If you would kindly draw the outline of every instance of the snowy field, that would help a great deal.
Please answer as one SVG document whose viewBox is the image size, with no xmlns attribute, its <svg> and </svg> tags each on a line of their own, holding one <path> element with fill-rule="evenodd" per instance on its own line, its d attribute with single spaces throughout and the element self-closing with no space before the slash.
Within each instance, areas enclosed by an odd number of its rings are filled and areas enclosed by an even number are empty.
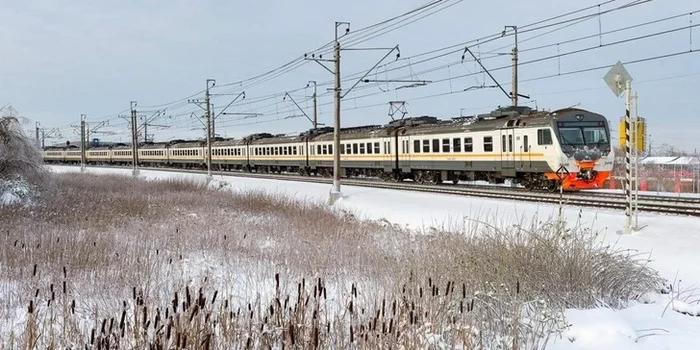
<svg viewBox="0 0 700 350">
<path fill-rule="evenodd" d="M 700 347 L 700 290 L 696 289 L 700 283 L 700 255 L 696 252 L 700 246 L 700 218 L 644 213 L 639 213 L 639 225 L 642 229 L 630 235 L 621 234 L 626 217 L 621 212 L 605 209 L 566 207 L 563 214 L 571 222 L 578 220 L 601 233 L 601 240 L 649 257 L 651 266 L 667 279 L 672 292 L 668 295 L 656 294 L 642 296 L 643 303 L 635 304 L 625 310 L 617 311 L 602 307 L 594 310 L 567 310 L 566 317 L 571 326 L 562 337 L 547 349 L 694 349 Z M 348 186 L 343 186 L 343 198 L 336 205 L 366 219 L 383 220 L 420 230 L 443 227 L 456 228 L 475 222 L 516 224 L 520 221 L 536 218 L 544 220 L 557 215 L 558 209 L 556 205 L 442 195 Z M 215 176 L 215 180 L 226 181 L 232 190 L 262 189 L 302 198 L 324 200 L 328 197 L 329 185 L 223 176 Z M 141 170 L 141 176 L 148 179 L 172 177 L 200 178 L 204 175 Z M 88 168 L 88 172 L 130 174 L 130 169 Z M 80 172 L 80 167 L 52 166 L 54 172 Z"/>
</svg>

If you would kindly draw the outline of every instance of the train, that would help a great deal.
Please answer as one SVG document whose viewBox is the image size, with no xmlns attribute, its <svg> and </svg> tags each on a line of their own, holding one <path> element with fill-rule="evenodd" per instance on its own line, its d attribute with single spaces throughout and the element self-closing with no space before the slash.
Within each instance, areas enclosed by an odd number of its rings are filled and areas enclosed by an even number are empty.
<svg viewBox="0 0 700 350">
<path fill-rule="evenodd" d="M 334 131 L 332 127 L 317 128 L 293 135 L 258 133 L 236 139 L 215 138 L 211 142 L 211 162 L 213 170 L 267 173 L 291 173 L 307 176 L 333 176 L 333 152 L 340 152 L 341 177 L 375 178 L 390 181 L 412 181 L 424 184 L 438 184 L 463 181 L 486 181 L 493 184 L 508 182 L 533 190 L 555 191 L 559 189 L 569 191 L 602 188 L 605 181 L 610 178 L 614 163 L 609 122 L 603 115 L 580 108 L 565 108 L 549 111 L 509 106 L 495 109 L 489 113 L 445 119 L 428 116 L 409 117 L 390 121 L 386 124 L 341 128 L 340 133 L 340 150 L 334 150 Z M 138 143 L 136 161 L 140 167 L 206 168 L 208 158 L 206 140 L 173 140 L 166 142 Z M 116 144 L 86 149 L 86 163 L 96 165 L 133 165 L 134 158 L 131 145 Z M 42 154 L 47 164 L 80 164 L 82 152 L 78 146 L 47 146 Z"/>
</svg>

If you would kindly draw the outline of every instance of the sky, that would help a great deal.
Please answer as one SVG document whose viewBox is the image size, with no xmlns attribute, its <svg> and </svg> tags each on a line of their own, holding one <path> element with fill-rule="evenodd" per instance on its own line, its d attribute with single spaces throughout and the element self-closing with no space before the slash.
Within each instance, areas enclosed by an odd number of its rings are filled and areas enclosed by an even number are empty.
<svg viewBox="0 0 700 350">
<path fill-rule="evenodd" d="M 486 112 L 511 103 L 499 88 L 468 88 L 495 84 L 468 52 L 461 61 L 466 44 L 508 93 L 511 89 L 511 50 L 515 41 L 510 28 L 505 36 L 486 42 L 474 39 L 498 37 L 506 26 L 518 26 L 519 92 L 530 97 L 519 99 L 519 104 L 551 110 L 575 105 L 607 116 L 616 138 L 619 117 L 625 114 L 625 96 L 616 97 L 602 79 L 614 62 L 640 61 L 624 65 L 633 77 L 632 88 L 638 95 L 638 114 L 646 119 L 652 149 L 665 143 L 692 153 L 700 145 L 695 134 L 700 127 L 700 106 L 695 101 L 700 80 L 700 27 L 700 12 L 700 4 L 678 0 L 653 0 L 622 9 L 614 10 L 636 0 L 558 1 L 544 0 L 497 2 L 446 0 L 412 17 L 404 17 L 367 30 L 361 30 L 424 5 L 429 0 L 282 1 L 147 1 L 27 0 L 23 2 L 0 0 L 0 107 L 10 103 L 27 120 L 40 123 L 49 137 L 47 144 L 79 139 L 73 127 L 85 113 L 94 137 L 109 141 L 130 141 L 128 123 L 119 117 L 129 115 L 130 101 L 136 101 L 141 122 L 152 119 L 147 133 L 157 141 L 203 138 L 202 109 L 186 100 L 204 97 L 205 79 L 217 80 L 212 90 L 217 136 L 236 137 L 263 132 L 292 134 L 308 130 L 311 124 L 302 114 L 313 115 L 310 81 L 317 81 L 318 122 L 333 126 L 332 74 L 314 61 L 299 59 L 291 68 L 257 80 L 248 80 L 320 49 L 334 39 L 334 21 L 350 22 L 350 33 L 340 39 L 342 49 L 374 48 L 378 50 L 342 50 L 341 57 L 342 90 L 346 91 L 397 44 L 401 54 L 397 61 L 394 50 L 366 79 L 392 82 L 360 82 L 342 98 L 342 127 L 388 123 L 389 101 L 406 101 L 407 116 L 431 115 L 442 119 Z M 397 80 L 426 81 L 425 85 L 412 88 Z M 323 59 L 332 59 L 332 52 L 325 46 Z M 561 15 L 592 6 L 590 10 Z M 243 91 L 246 96 L 230 103 Z"/>
</svg>

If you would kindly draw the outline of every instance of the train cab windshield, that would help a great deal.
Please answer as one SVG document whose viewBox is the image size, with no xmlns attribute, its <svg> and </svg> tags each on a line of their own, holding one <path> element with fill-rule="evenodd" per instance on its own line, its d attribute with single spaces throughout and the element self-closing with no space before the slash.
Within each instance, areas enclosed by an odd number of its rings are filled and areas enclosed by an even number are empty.
<svg viewBox="0 0 700 350">
<path fill-rule="evenodd" d="M 603 121 L 596 121 L 592 122 L 559 122 L 558 127 L 560 142 L 561 145 L 575 146 L 593 148 L 605 148 L 610 144 L 609 140 L 608 131 Z"/>
</svg>

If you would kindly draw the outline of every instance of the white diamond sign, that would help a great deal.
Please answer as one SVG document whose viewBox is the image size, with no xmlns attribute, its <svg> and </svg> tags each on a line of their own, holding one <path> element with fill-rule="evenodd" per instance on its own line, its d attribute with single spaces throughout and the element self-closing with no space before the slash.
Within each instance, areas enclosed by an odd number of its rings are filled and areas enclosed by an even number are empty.
<svg viewBox="0 0 700 350">
<path fill-rule="evenodd" d="M 619 97 L 621 93 L 625 90 L 627 81 L 631 81 L 633 80 L 630 74 L 626 70 L 619 60 L 607 73 L 603 78 L 614 94 Z"/>
</svg>

